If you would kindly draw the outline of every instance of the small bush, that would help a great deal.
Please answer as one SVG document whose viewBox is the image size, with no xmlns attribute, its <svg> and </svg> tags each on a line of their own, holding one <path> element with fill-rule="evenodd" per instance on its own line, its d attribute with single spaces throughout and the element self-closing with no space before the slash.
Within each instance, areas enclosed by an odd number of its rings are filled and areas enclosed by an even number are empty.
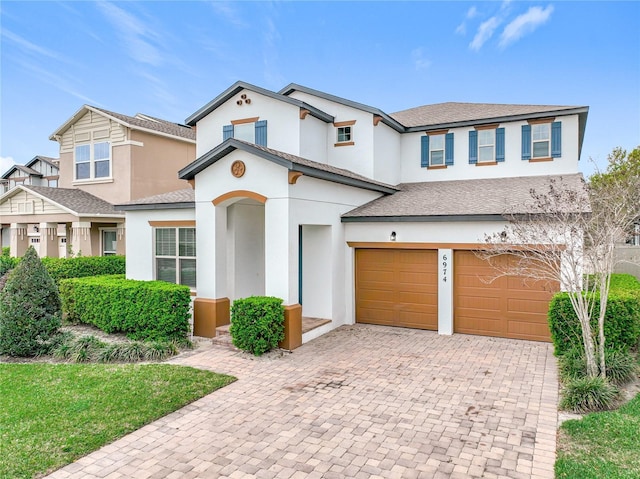
<svg viewBox="0 0 640 479">
<path fill-rule="evenodd" d="M 60 288 L 64 313 L 69 321 L 91 324 L 108 333 L 123 332 L 132 340 L 184 340 L 189 332 L 190 289 L 186 286 L 159 281 L 142 281 L 128 280 L 119 275 L 68 279 L 61 281 Z"/>
<path fill-rule="evenodd" d="M 57 335 L 61 322 L 61 306 L 57 287 L 43 266 L 34 248 L 29 246 L 23 259 L 15 269 L 11 272 L 3 289 L 0 293 L 0 354 L 6 354 L 12 356 L 34 356 L 42 354 L 49 350 L 51 340 Z"/>
<path fill-rule="evenodd" d="M 124 275 L 126 272 L 125 256 L 87 256 L 85 257 L 63 258 L 54 258 L 46 257 L 41 260 L 54 280 L 58 284 L 64 279 L 106 275 Z"/>
<path fill-rule="evenodd" d="M 628 274 L 612 274 L 611 277 L 610 290 L 633 290 L 640 291 L 640 282 L 635 276 Z"/>
<path fill-rule="evenodd" d="M 0 258 L 0 277 L 12 269 L 16 267 L 20 259 L 8 256 L 2 255 Z"/>
<path fill-rule="evenodd" d="M 234 301 L 231 311 L 231 320 L 230 333 L 232 337 L 233 344 L 237 347 L 258 356 L 278 346 L 278 343 L 284 339 L 284 308 L 281 299 L 272 297 L 250 297 Z"/>
<path fill-rule="evenodd" d="M 633 356 L 627 352 L 614 350 L 605 350 L 606 376 L 608 380 L 614 384 L 619 385 L 624 384 L 636 378 L 638 367 Z M 586 361 L 582 349 L 573 349 L 560 357 L 559 364 L 560 374 L 564 382 L 586 377 L 587 373 Z"/>
<path fill-rule="evenodd" d="M 640 338 L 640 291 L 632 291 L 620 289 L 610 290 L 604 326 L 606 341 L 605 348 L 628 351 L 638 345 Z M 551 301 L 548 314 L 549 323 L 555 354 L 561 355 L 573 349 L 583 348 L 580 323 L 574 311 L 570 301 L 569 294 L 577 294 L 564 292 L 555 294 Z M 596 304 L 593 315 L 592 324 L 592 330 L 597 330 L 597 317 L 599 313 L 599 308 L 597 298 L 598 293 L 584 293 L 596 295 Z"/>
<path fill-rule="evenodd" d="M 1 256 L 5 257 L 9 257 L 10 255 L 10 247 L 8 246 L 4 247 L 2 247 L 2 252 Z"/>
<path fill-rule="evenodd" d="M 587 377 L 568 381 L 562 393 L 562 398 L 560 402 L 560 408 L 566 410 L 582 413 L 607 410 L 612 408 L 615 404 L 619 396 L 619 391 L 616 386 L 611 384 L 606 380 L 600 377 Z"/>
</svg>

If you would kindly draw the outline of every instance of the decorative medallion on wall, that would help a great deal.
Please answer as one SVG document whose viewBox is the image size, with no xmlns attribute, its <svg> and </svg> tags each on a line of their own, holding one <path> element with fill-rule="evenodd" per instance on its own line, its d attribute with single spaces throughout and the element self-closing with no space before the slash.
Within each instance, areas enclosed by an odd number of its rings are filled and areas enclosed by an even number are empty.
<svg viewBox="0 0 640 479">
<path fill-rule="evenodd" d="M 237 160 L 232 163 L 231 168 L 231 173 L 232 173 L 234 177 L 238 178 L 242 177 L 245 173 L 246 169 L 246 167 L 243 161 Z"/>
</svg>

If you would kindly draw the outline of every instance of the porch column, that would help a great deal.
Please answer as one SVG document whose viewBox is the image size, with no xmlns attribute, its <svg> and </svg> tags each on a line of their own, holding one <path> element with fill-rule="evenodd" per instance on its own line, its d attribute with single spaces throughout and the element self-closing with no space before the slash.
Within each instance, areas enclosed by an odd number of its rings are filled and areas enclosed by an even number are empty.
<svg viewBox="0 0 640 479">
<path fill-rule="evenodd" d="M 86 256 L 93 256 L 91 236 L 91 222 L 73 222 L 71 229 L 71 237 L 70 241 L 71 245 L 71 252 L 73 256 L 79 255 Z M 66 241 L 69 243 L 69 237 Z"/>
<path fill-rule="evenodd" d="M 302 308 L 298 301 L 298 225 L 290 225 L 289 198 L 272 198 L 265 203 L 265 295 L 282 298 L 285 306 L 285 338 L 280 344 L 281 348 L 292 350 L 302 345 Z"/>
<path fill-rule="evenodd" d="M 58 236 L 57 237 L 58 224 L 56 223 L 41 222 L 39 225 L 40 235 L 40 257 L 58 257 L 59 253 Z"/>
<path fill-rule="evenodd" d="M 22 257 L 26 251 L 29 245 L 28 241 L 27 232 L 27 224 L 23 223 L 11 223 L 10 254 L 14 257 Z"/>
<path fill-rule="evenodd" d="M 216 327 L 229 324 L 230 314 L 230 303 L 227 290 L 227 206 L 215 206 L 209 201 L 201 203 L 196 202 L 196 219 L 197 231 L 196 240 L 197 262 L 196 267 L 197 283 L 196 287 L 197 296 L 194 302 L 194 335 L 206 337 L 216 337 Z"/>
<path fill-rule="evenodd" d="M 117 223 L 117 232 L 116 255 L 125 255 L 126 253 L 125 249 L 126 243 L 126 238 L 125 236 L 126 232 L 125 223 Z"/>
</svg>

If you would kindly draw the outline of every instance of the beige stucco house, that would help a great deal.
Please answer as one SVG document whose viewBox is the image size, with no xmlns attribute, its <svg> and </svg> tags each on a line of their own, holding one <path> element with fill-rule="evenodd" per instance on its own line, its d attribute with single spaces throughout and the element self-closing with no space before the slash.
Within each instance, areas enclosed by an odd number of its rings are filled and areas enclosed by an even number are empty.
<svg viewBox="0 0 640 479">
<path fill-rule="evenodd" d="M 113 209 L 111 204 L 127 202 L 139 198 L 183 188 L 187 182 L 178 178 L 176 171 L 195 160 L 195 130 L 187 126 L 141 114 L 128 116 L 85 104 L 51 135 L 50 139 L 60 144 L 58 188 L 46 186 L 19 185 L 0 195 L 0 224 L 10 227 L 10 243 L 12 256 L 21 256 L 29 245 L 35 246 L 41 256 L 65 256 L 71 254 L 96 255 L 125 254 L 125 215 Z"/>
</svg>

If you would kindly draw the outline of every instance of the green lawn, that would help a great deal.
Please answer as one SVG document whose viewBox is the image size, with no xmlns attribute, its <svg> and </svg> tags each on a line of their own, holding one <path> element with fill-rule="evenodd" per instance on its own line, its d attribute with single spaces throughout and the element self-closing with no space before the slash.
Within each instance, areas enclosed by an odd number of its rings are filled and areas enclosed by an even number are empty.
<svg viewBox="0 0 640 479">
<path fill-rule="evenodd" d="M 557 479 L 597 479 L 640 478 L 640 393 L 631 401 L 616 411 L 592 413 L 579 420 L 567 421 L 561 425 L 558 452 L 558 457 L 555 467 Z"/>
<path fill-rule="evenodd" d="M 165 364 L 129 365 L 77 364 L 0 364 L 0 478 L 30 478 L 37 474 L 56 469 L 77 459 L 96 449 L 221 387 L 233 382 L 235 378 L 196 369 Z"/>
</svg>

